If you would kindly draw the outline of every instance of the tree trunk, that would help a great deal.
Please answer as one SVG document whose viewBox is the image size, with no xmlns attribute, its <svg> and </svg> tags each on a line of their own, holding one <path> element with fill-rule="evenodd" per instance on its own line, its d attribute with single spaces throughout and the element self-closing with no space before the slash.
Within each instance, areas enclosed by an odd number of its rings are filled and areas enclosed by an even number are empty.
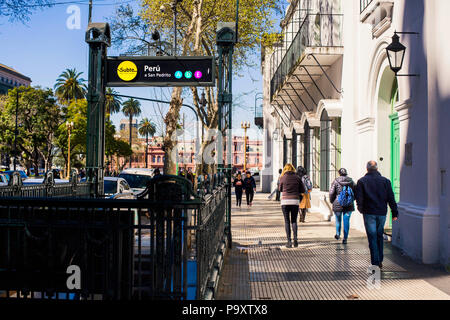
<svg viewBox="0 0 450 320">
<path fill-rule="evenodd" d="M 149 141 L 148 132 L 146 135 L 146 143 L 145 158 L 145 163 L 147 169 L 148 167 L 148 139 Z"/>
<path fill-rule="evenodd" d="M 177 141 L 172 139 L 175 132 L 176 132 L 180 109 L 183 101 L 181 100 L 182 88 L 177 87 L 173 89 L 170 106 L 169 110 L 165 117 L 166 131 L 164 139 L 164 149 L 165 153 L 164 164 L 164 174 L 176 174 L 176 156 L 177 152 L 174 154 L 177 145 Z M 201 28 L 201 10 L 202 0 L 193 0 L 193 15 L 183 40 L 182 45 L 183 50 L 181 55 L 186 55 L 190 48 L 192 36 L 196 30 L 195 37 L 199 37 L 200 35 L 199 28 Z M 199 42 L 195 38 L 193 43 L 195 45 Z"/>
<path fill-rule="evenodd" d="M 131 114 L 129 117 L 129 137 L 130 147 L 132 151 L 132 118 L 133 118 Z M 130 156 L 129 163 L 130 170 L 132 168 L 132 164 L 133 150 Z"/>
</svg>

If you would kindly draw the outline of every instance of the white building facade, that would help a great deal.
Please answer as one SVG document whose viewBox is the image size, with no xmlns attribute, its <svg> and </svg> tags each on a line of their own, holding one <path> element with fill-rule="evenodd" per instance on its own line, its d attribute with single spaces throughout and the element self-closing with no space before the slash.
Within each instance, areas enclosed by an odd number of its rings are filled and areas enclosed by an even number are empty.
<svg viewBox="0 0 450 320">
<path fill-rule="evenodd" d="M 450 44 L 442 35 L 450 26 L 450 20 L 445 14 L 450 11 L 450 0 L 387 0 L 291 0 L 282 24 L 284 40 L 272 48 L 263 48 L 262 67 L 264 86 L 264 144 L 265 156 L 261 182 L 263 191 L 270 192 L 275 189 L 280 169 L 287 163 L 305 167 L 314 183 L 313 210 L 321 212 L 325 218 L 334 219 L 327 191 L 341 167 L 346 168 L 355 182 L 364 175 L 367 161 L 376 160 L 383 175 L 391 180 L 399 203 L 400 221 L 392 223 L 390 218 L 386 226 L 394 244 L 415 260 L 428 264 L 438 263 L 450 265 L 450 224 L 449 177 L 450 149 L 450 60 L 447 55 Z M 407 49 L 402 69 L 397 76 L 390 69 L 386 48 L 391 42 L 395 31 L 399 32 L 401 42 Z M 352 218 L 352 226 L 364 230 L 362 216 L 356 212 Z"/>
</svg>

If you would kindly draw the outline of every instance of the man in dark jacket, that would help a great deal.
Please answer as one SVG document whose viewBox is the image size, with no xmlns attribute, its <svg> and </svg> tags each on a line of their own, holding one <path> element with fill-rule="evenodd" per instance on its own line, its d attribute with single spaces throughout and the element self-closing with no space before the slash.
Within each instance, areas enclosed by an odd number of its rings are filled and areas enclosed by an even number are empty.
<svg viewBox="0 0 450 320">
<path fill-rule="evenodd" d="M 387 203 L 390 207 L 392 212 L 393 221 L 398 221 L 398 210 L 397 205 L 390 180 L 383 177 L 378 171 L 378 164 L 374 161 L 370 161 L 367 165 L 368 174 L 357 182 L 356 197 L 358 209 L 364 216 L 364 222 L 369 244 L 372 265 L 378 266 L 382 268 L 383 257 L 384 233 L 384 229 L 387 213 Z"/>
<path fill-rule="evenodd" d="M 336 232 L 335 239 L 339 241 L 341 233 L 342 219 L 344 222 L 344 235 L 343 244 L 347 243 L 350 227 L 350 221 L 352 213 L 355 211 L 354 202 L 355 201 L 351 201 L 351 203 L 344 205 L 339 201 L 339 196 L 344 190 L 344 188 L 348 187 L 345 191 L 350 196 L 351 192 L 354 197 L 355 189 L 355 185 L 352 179 L 349 177 L 346 169 L 343 168 L 339 170 L 340 176 L 332 183 L 329 194 L 330 198 L 330 201 L 333 205 L 333 210 L 335 214 L 336 220 Z"/>
<path fill-rule="evenodd" d="M 256 183 L 254 179 L 251 175 L 250 171 L 247 171 L 246 173 L 246 177 L 244 180 L 244 187 L 246 195 L 247 205 L 248 206 L 252 206 L 253 198 L 254 198 L 254 194 L 256 191 Z"/>
</svg>

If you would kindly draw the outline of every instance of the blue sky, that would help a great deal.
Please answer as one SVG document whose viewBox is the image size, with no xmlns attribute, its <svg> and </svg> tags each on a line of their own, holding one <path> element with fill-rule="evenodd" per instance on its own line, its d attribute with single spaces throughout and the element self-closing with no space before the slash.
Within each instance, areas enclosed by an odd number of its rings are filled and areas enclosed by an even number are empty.
<svg viewBox="0 0 450 320">
<path fill-rule="evenodd" d="M 77 4 L 81 10 L 81 29 L 67 29 L 66 22 L 70 15 L 66 11 L 70 4 L 63 4 L 35 12 L 26 24 L 19 22 L 10 22 L 4 17 L 0 17 L 0 62 L 17 70 L 32 79 L 32 85 L 52 88 L 60 73 L 67 68 L 75 68 L 83 73 L 83 77 L 87 80 L 88 58 L 88 47 L 84 40 L 88 17 L 88 6 L 83 4 Z M 256 93 L 262 91 L 260 68 L 256 68 L 252 70 L 248 70 L 243 77 L 236 77 L 233 84 L 234 98 L 246 94 L 239 99 L 241 107 L 235 107 L 233 126 L 240 127 L 241 121 L 250 121 L 254 127 L 254 98 Z M 94 0 L 93 22 L 103 22 L 114 13 L 115 5 L 125 1 L 109 0 L 98 1 Z M 152 88 L 116 88 L 121 94 L 161 99 L 161 90 Z M 161 115 L 152 103 L 142 102 L 142 117 L 149 117 L 157 122 L 161 122 Z M 186 110 L 186 123 L 192 123 L 195 118 L 192 111 Z M 112 119 L 117 129 L 123 114 L 115 114 Z M 108 55 L 119 55 L 121 52 L 114 48 L 110 48 Z M 190 104 L 190 98 L 186 95 L 185 102 Z M 170 91 L 166 91 L 166 96 L 170 99 Z"/>
</svg>

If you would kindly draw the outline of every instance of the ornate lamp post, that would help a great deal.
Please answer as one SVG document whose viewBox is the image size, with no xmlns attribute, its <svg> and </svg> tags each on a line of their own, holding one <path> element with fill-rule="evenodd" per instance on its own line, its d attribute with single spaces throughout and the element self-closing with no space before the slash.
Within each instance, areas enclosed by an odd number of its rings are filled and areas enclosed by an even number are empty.
<svg viewBox="0 0 450 320">
<path fill-rule="evenodd" d="M 241 128 L 244 129 L 244 165 L 244 172 L 248 171 L 247 170 L 247 129 L 251 128 L 250 127 L 250 123 L 248 122 L 242 122 L 241 124 Z"/>
<path fill-rule="evenodd" d="M 394 32 L 392 39 L 392 43 L 387 46 L 386 50 L 391 70 L 398 76 L 405 76 L 407 77 L 420 76 L 416 74 L 403 74 L 401 75 L 397 73 L 402 69 L 405 55 L 406 51 L 406 47 L 400 42 L 400 38 L 397 34 L 404 34 L 417 35 L 420 33 L 412 32 Z"/>
<path fill-rule="evenodd" d="M 74 125 L 74 123 L 72 122 L 66 122 L 66 127 L 68 131 L 68 163 L 67 176 L 68 180 L 70 178 L 71 160 L 71 130 L 73 129 Z"/>
</svg>

